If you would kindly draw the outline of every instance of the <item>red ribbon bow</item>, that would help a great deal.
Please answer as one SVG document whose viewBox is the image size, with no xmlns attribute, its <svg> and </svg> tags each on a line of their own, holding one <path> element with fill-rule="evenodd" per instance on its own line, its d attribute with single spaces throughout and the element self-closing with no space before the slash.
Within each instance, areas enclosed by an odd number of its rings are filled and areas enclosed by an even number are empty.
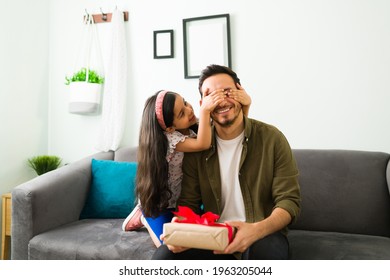
<svg viewBox="0 0 390 280">
<path fill-rule="evenodd" d="M 179 223 L 187 223 L 204 225 L 209 226 L 226 227 L 228 230 L 228 236 L 229 244 L 233 239 L 233 228 L 230 226 L 224 223 L 216 223 L 220 216 L 211 212 L 207 212 L 200 216 L 193 212 L 191 208 L 184 206 L 178 206 L 178 211 L 172 213 L 181 218 L 176 221 Z"/>
</svg>

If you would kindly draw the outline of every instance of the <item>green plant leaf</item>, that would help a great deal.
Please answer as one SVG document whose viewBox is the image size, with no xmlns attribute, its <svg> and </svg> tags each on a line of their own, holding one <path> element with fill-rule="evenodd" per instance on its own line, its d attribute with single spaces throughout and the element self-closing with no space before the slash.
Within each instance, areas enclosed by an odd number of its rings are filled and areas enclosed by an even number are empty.
<svg viewBox="0 0 390 280">
<path fill-rule="evenodd" d="M 47 172 L 57 169 L 60 165 L 62 161 L 62 159 L 56 156 L 46 155 L 39 155 L 41 156 L 37 156 L 30 158 L 27 160 L 30 167 L 39 175 L 41 175 Z"/>
<path fill-rule="evenodd" d="M 86 68 L 82 68 L 77 72 L 72 75 L 74 76 L 68 77 L 66 75 L 65 80 L 65 84 L 68 85 L 72 82 L 75 82 L 86 81 L 86 72 L 87 72 Z M 88 82 L 91 83 L 103 84 L 104 82 L 104 77 L 100 76 L 95 70 L 91 70 L 90 68 L 88 75 Z"/>
</svg>

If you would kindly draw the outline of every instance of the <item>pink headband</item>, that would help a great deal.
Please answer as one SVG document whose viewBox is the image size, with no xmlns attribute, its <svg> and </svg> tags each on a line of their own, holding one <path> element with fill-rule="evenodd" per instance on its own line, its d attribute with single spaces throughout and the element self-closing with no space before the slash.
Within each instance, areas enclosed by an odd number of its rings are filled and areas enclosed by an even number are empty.
<svg viewBox="0 0 390 280">
<path fill-rule="evenodd" d="M 165 96 L 168 91 L 164 90 L 162 91 L 160 91 L 157 96 L 155 106 L 155 111 L 158 123 L 159 123 L 160 127 L 164 130 L 167 128 L 164 121 L 163 114 L 163 101 Z"/>
</svg>

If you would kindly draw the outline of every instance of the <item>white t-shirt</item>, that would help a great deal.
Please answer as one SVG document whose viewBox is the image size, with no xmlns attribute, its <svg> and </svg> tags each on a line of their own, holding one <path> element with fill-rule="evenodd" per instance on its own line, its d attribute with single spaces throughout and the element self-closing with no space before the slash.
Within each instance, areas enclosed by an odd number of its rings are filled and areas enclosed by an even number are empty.
<svg viewBox="0 0 390 280">
<path fill-rule="evenodd" d="M 242 142 L 244 138 L 244 131 L 239 136 L 231 140 L 226 140 L 220 139 L 217 135 L 217 144 L 221 181 L 221 188 L 222 200 L 221 204 L 222 208 L 222 213 L 219 222 L 232 221 L 246 221 L 245 209 L 238 176 L 239 172 L 239 166 L 242 150 Z"/>
</svg>

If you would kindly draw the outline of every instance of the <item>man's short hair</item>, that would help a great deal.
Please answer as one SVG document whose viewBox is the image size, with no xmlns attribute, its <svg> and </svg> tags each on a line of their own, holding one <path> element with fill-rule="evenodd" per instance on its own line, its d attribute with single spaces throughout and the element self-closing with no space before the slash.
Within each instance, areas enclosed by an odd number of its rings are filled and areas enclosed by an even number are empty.
<svg viewBox="0 0 390 280">
<path fill-rule="evenodd" d="M 202 94 L 201 88 L 205 80 L 210 77 L 217 74 L 227 74 L 232 77 L 233 81 L 236 83 L 240 84 L 240 80 L 237 75 L 233 70 L 228 67 L 220 65 L 212 64 L 208 66 L 203 70 L 202 70 L 201 74 L 199 78 L 199 82 L 198 89 L 200 93 L 201 97 L 203 97 L 203 92 Z"/>
</svg>

